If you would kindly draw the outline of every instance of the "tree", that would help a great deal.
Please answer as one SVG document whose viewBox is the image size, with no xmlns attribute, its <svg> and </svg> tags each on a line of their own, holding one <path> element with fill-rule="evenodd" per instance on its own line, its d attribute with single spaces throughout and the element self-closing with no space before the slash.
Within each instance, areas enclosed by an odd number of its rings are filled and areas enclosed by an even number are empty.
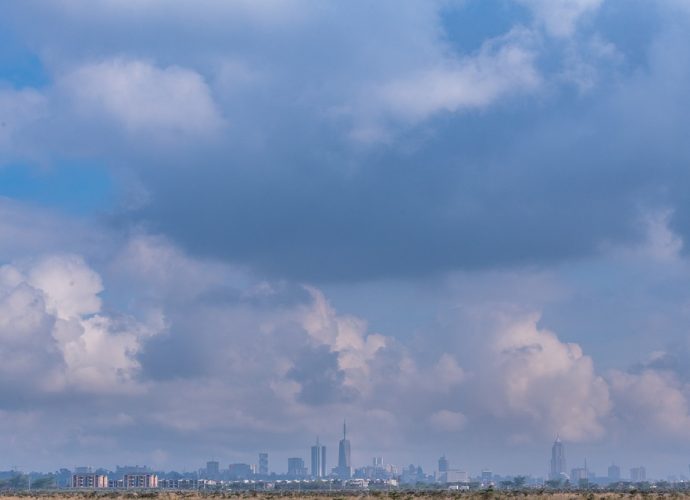
<svg viewBox="0 0 690 500">
<path fill-rule="evenodd" d="M 18 473 L 6 481 L 6 488 L 13 489 L 24 489 L 28 488 L 29 482 L 28 476 Z"/>
<path fill-rule="evenodd" d="M 547 480 L 545 483 L 546 486 L 553 489 L 557 489 L 561 487 L 562 481 L 561 483 L 561 479 L 550 479 L 552 480 Z"/>
<path fill-rule="evenodd" d="M 526 476 L 519 476 L 521 475 L 514 477 L 513 481 L 513 485 L 516 489 L 520 489 L 521 488 L 525 485 L 526 481 Z"/>
<path fill-rule="evenodd" d="M 37 478 L 32 481 L 32 488 L 39 489 L 47 489 L 55 487 L 55 477 L 51 474 Z"/>
</svg>

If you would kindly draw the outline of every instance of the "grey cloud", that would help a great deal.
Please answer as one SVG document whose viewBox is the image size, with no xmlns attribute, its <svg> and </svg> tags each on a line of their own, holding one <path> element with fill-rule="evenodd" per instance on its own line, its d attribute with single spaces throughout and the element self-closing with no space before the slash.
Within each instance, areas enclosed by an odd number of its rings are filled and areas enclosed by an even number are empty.
<svg viewBox="0 0 690 500">
<path fill-rule="evenodd" d="M 343 387 L 345 376 L 344 372 L 338 368 L 338 353 L 331 352 L 325 345 L 314 349 L 304 350 L 298 354 L 294 361 L 294 366 L 287 372 L 287 377 L 299 383 L 301 388 L 298 397 L 298 401 L 310 405 L 319 405 L 336 402 L 349 402 L 356 398 L 356 392 L 353 388 Z"/>
<path fill-rule="evenodd" d="M 659 112 L 682 93 L 683 85 L 671 85 L 662 96 L 653 91 L 669 81 L 688 81 L 684 65 L 672 66 L 665 55 L 684 45 L 684 35 L 656 38 L 659 48 L 650 52 L 648 77 L 644 65 L 606 70 L 607 80 L 579 99 L 550 70 L 548 59 L 563 57 L 564 47 L 545 48 L 535 41 L 536 69 L 545 75 L 544 95 L 528 97 L 521 106 L 509 100 L 493 104 L 479 114 L 447 111 L 410 125 L 385 118 L 380 126 L 393 132 L 387 142 L 365 146 L 350 140 L 361 110 L 381 106 L 367 89 L 419 74 L 431 61 L 445 62 L 448 54 L 445 38 L 439 36 L 439 11 L 428 5 L 421 13 L 385 3 L 377 6 L 374 14 L 395 13 L 396 22 L 384 22 L 377 28 L 391 34 L 390 40 L 365 55 L 359 38 L 339 25 L 324 38 L 321 26 L 339 15 L 360 19 L 371 14 L 360 5 L 317 13 L 301 11 L 286 19 L 277 35 L 289 48 L 313 47 L 315 57 L 283 55 L 280 48 L 259 43 L 250 31 L 239 29 L 231 36 L 210 29 L 210 36 L 219 38 L 218 51 L 231 50 L 235 62 L 229 67 L 258 79 L 251 85 L 228 85 L 212 68 L 220 68 L 219 54 L 203 45 L 191 45 L 179 54 L 180 72 L 198 72 L 207 82 L 215 104 L 230 125 L 220 140 L 151 149 L 147 133 L 134 142 L 116 133 L 98 133 L 86 150 L 112 153 L 113 164 L 131 169 L 147 191 L 148 204 L 137 210 L 120 214 L 112 221 L 125 226 L 141 223 L 155 232 L 163 232 L 193 254 L 240 263 L 268 276 L 313 282 L 350 281 L 441 274 L 450 270 L 542 266 L 595 255 L 608 242 L 634 243 L 641 238 L 637 222 L 644 208 L 662 206 L 674 209 L 674 225 L 684 235 L 687 209 L 673 186 L 683 185 L 685 152 L 668 144 L 678 144 L 685 118 L 677 114 L 662 116 Z M 53 12 L 64 23 L 53 23 L 69 60 L 52 55 L 56 74 L 80 74 L 76 67 L 110 67 L 108 61 L 127 61 L 126 54 L 138 53 L 120 35 L 127 12 L 118 10 L 106 21 L 99 7 L 76 11 L 62 5 Z M 108 31 L 97 62 L 71 45 L 71 38 L 60 31 L 74 23 L 74 16 L 91 20 Z M 177 63 L 169 49 L 145 38 L 136 42 L 147 49 L 154 75 Z M 172 18 L 142 19 L 155 25 L 166 37 L 176 25 Z M 239 13 L 256 23 L 280 21 L 266 12 L 254 15 L 248 7 Z M 46 43 L 45 35 L 25 28 L 37 51 Z M 82 133 L 63 142 L 83 153 Z M 609 63 L 583 51 L 594 71 Z M 446 38 L 452 39 L 454 26 L 447 26 Z M 364 75 L 363 81 L 352 81 L 353 74 Z M 599 27 L 605 41 L 607 24 Z M 651 165 L 662 158 L 664 168 Z M 318 36 L 320 49 L 310 45 Z M 221 8 L 218 18 L 230 15 Z M 205 64 L 193 64 L 194 55 Z"/>
</svg>

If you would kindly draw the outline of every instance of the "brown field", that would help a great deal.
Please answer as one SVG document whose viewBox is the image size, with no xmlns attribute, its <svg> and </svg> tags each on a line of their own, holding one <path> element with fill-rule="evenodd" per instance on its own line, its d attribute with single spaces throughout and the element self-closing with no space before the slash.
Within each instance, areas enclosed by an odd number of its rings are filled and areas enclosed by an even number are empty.
<svg viewBox="0 0 690 500">
<path fill-rule="evenodd" d="M 545 500 L 621 500 L 690 499 L 690 493 L 678 492 L 547 492 L 528 491 L 510 492 L 487 491 L 481 492 L 410 492 L 402 491 L 379 493 L 347 492 L 319 493 L 256 493 L 246 492 L 242 493 L 220 492 L 170 492 L 166 491 L 148 492 L 104 492 L 86 491 L 84 492 L 0 492 L 0 500 L 24 500 L 49 498 L 54 500 L 135 499 L 153 498 L 163 500 L 225 499 L 246 500 L 397 500 L 499 500 L 503 499 L 520 500 L 540 499 Z"/>
</svg>

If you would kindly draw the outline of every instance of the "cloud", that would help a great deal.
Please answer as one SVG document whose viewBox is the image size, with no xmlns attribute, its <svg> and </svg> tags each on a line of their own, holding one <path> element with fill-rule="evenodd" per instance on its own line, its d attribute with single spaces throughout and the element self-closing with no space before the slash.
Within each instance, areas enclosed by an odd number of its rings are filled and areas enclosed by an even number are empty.
<svg viewBox="0 0 690 500">
<path fill-rule="evenodd" d="M 485 42 L 478 54 L 441 63 L 438 67 L 419 71 L 415 74 L 387 83 L 378 92 L 382 105 L 386 111 L 400 118 L 411 121 L 425 119 L 437 112 L 453 112 L 475 108 L 483 108 L 508 95 L 533 91 L 538 88 L 541 78 L 534 64 L 535 54 L 526 43 L 529 38 L 529 33 L 516 31 L 498 39 Z"/>
<path fill-rule="evenodd" d="M 35 121 L 45 117 L 47 112 L 47 99 L 42 93 L 34 89 L 28 88 L 17 90 L 0 86 L 0 162 L 22 158 L 37 158 L 31 150 L 31 145 L 24 140 L 23 133 L 24 129 L 31 127 Z"/>
<path fill-rule="evenodd" d="M 306 349 L 297 356 L 292 367 L 287 373 L 287 377 L 299 384 L 299 391 L 296 397 L 299 402 L 310 405 L 316 405 L 351 400 L 356 397 L 356 391 L 351 387 L 345 386 L 345 372 L 338 365 L 338 354 L 332 352 L 325 346 L 313 349 Z"/>
<path fill-rule="evenodd" d="M 558 434 L 568 441 L 586 441 L 602 437 L 605 432 L 604 421 L 612 409 L 607 382 L 595 372 L 592 359 L 584 354 L 578 344 L 561 342 L 555 334 L 537 327 L 538 316 L 533 315 L 522 318 L 508 319 L 498 331 L 490 346 L 487 375 L 491 376 L 500 395 L 496 400 L 496 410 L 500 413 L 524 418 L 546 436 Z"/>
<path fill-rule="evenodd" d="M 374 358 L 379 350 L 386 347 L 386 338 L 379 334 L 367 334 L 366 325 L 361 319 L 350 316 L 337 316 L 321 291 L 311 287 L 309 291 L 314 302 L 304 310 L 303 325 L 307 333 L 316 343 L 328 346 L 332 352 L 337 353 L 338 367 L 344 372 L 344 384 L 357 389 L 361 392 L 366 392 L 370 385 L 370 363 Z"/>
<path fill-rule="evenodd" d="M 628 432 L 632 432 L 636 429 L 644 428 L 648 433 L 656 438 L 687 441 L 690 437 L 690 415 L 687 388 L 682 385 L 672 373 L 648 369 L 640 373 L 627 373 L 617 370 L 612 372 L 609 377 L 612 395 L 616 406 L 616 414 L 620 422 L 627 426 Z"/>
<path fill-rule="evenodd" d="M 74 255 L 52 255 L 25 266 L 25 270 L 9 264 L 0 268 L 0 311 L 3 311 L 0 329 L 3 339 L 3 355 L 7 381 L 19 381 L 30 373 L 38 396 L 42 392 L 80 391 L 106 393 L 136 390 L 138 383 L 136 379 L 140 366 L 136 358 L 142 339 L 156 333 L 155 328 L 125 317 L 119 318 L 102 314 L 99 294 L 103 290 L 100 276 L 87 266 L 81 257 Z"/>
<path fill-rule="evenodd" d="M 574 34 L 579 20 L 585 15 L 595 12 L 601 5 L 604 0 L 516 0 L 531 9 L 536 19 L 545 26 L 546 30 L 553 36 L 560 37 L 569 37 Z"/>
<path fill-rule="evenodd" d="M 466 417 L 460 412 L 455 412 L 448 410 L 439 410 L 431 415 L 429 421 L 435 430 L 449 432 L 461 431 L 466 425 Z"/>
<path fill-rule="evenodd" d="M 0 358 L 3 376 L 2 392 L 11 391 L 12 386 L 19 384 L 24 390 L 26 385 L 45 389 L 58 373 L 61 362 L 59 351 L 52 338 L 51 333 L 55 320 L 46 314 L 42 294 L 25 283 L 16 270 L 8 266 L 1 266 L 0 275 L 4 278 L 0 286 L 0 335 L 1 343 Z"/>
<path fill-rule="evenodd" d="M 434 384 L 442 387 L 449 388 L 462 383 L 467 379 L 467 375 L 465 371 L 451 355 L 447 353 L 443 353 L 433 369 L 433 374 Z"/>
<path fill-rule="evenodd" d="M 476 44 L 462 44 L 463 28 L 443 18 L 449 13 L 441 4 L 383 2 L 372 7 L 356 2 L 317 11 L 296 7 L 293 18 L 276 6 L 244 14 L 242 8 L 166 9 L 156 2 L 142 6 L 88 5 L 79 2 L 57 5 L 28 24 L 17 6 L 10 16 L 36 49 L 55 81 L 40 92 L 48 101 L 47 118 L 12 134 L 45 155 L 103 159 L 119 176 L 146 193 L 135 209 L 117 215 L 122 226 L 142 225 L 163 234 L 194 256 L 224 260 L 253 270 L 268 278 L 318 283 L 437 275 L 455 270 L 549 265 L 598 254 L 604 242 L 630 243 L 640 236 L 636 228 L 641 192 L 658 192 L 641 203 L 674 209 L 673 226 L 682 220 L 682 197 L 663 190 L 664 186 L 682 184 L 682 148 L 664 147 L 666 140 L 645 128 L 650 121 L 621 112 L 615 102 L 638 103 L 655 92 L 628 93 L 636 78 L 611 67 L 610 58 L 597 55 L 614 51 L 604 34 L 586 50 L 575 50 L 576 67 L 568 74 L 560 64 L 569 48 L 544 42 L 538 32 L 520 26 L 519 17 L 486 33 Z M 657 144 L 672 167 L 651 172 L 643 154 L 628 154 L 630 145 Z M 193 36 L 179 41 L 180 18 L 203 26 L 212 44 Z M 99 54 L 88 53 L 73 34 L 99 30 Z M 611 77 L 582 103 L 569 95 L 572 80 L 586 88 L 598 88 L 599 77 Z M 276 43 L 264 43 L 263 16 L 281 26 L 270 33 Z M 676 81 L 669 68 L 652 66 L 660 81 Z M 129 22 L 133 11 L 147 28 L 132 35 Z M 349 136 L 373 137 L 367 146 L 350 143 Z M 624 131 L 637 127 L 636 137 L 657 137 L 643 143 Z M 589 12 L 594 6 L 562 7 L 568 11 Z M 606 92 L 608 82 L 621 82 L 615 94 Z M 452 12 L 462 21 L 466 5 Z M 164 145 L 149 137 L 168 137 Z M 156 43 L 145 35 L 156 31 Z M 626 182 L 614 182 L 625 171 Z"/>
<path fill-rule="evenodd" d="M 224 123 L 215 105 L 209 89 L 202 76 L 194 71 L 176 66 L 160 68 L 148 62 L 120 58 L 81 66 L 62 77 L 58 84 L 63 92 L 74 102 L 78 112 L 88 118 L 104 116 L 113 120 L 124 127 L 129 134 L 147 134 L 154 137 L 188 135 L 201 136 L 215 133 Z"/>
<path fill-rule="evenodd" d="M 103 285 L 99 275 L 87 266 L 81 257 L 72 255 L 73 256 L 54 256 L 45 258 L 32 267 L 28 280 L 29 284 L 35 288 L 42 291 L 45 297 L 48 312 L 63 320 L 94 314 L 100 310 L 101 302 L 98 294 L 103 291 Z"/>
</svg>

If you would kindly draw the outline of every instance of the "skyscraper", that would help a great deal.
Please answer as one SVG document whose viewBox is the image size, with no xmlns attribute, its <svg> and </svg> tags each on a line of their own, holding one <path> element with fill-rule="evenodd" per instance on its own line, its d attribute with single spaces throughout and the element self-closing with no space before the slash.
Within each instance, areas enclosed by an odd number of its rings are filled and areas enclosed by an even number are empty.
<svg viewBox="0 0 690 500">
<path fill-rule="evenodd" d="M 307 471 L 304 465 L 304 459 L 297 457 L 288 458 L 288 476 L 295 478 L 301 478 L 305 476 Z"/>
<path fill-rule="evenodd" d="M 344 421 L 343 426 L 343 439 L 339 443 L 339 452 L 338 461 L 337 474 L 340 479 L 349 479 L 351 476 L 351 449 L 350 442 L 347 438 L 346 433 L 346 424 Z"/>
<path fill-rule="evenodd" d="M 208 461 L 206 467 L 206 472 L 207 478 L 212 479 L 217 479 L 219 476 L 219 462 L 217 461 Z"/>
<path fill-rule="evenodd" d="M 268 476 L 269 472 L 268 459 L 268 453 L 260 453 L 259 456 L 259 461 L 258 474 L 262 476 Z"/>
<path fill-rule="evenodd" d="M 438 471 L 439 473 L 443 473 L 447 472 L 449 468 L 449 464 L 444 454 L 438 461 Z"/>
<path fill-rule="evenodd" d="M 326 447 L 319 444 L 319 440 L 317 436 L 316 445 L 311 447 L 311 477 L 317 478 L 326 477 L 327 473 L 326 464 Z"/>
<path fill-rule="evenodd" d="M 549 479 L 556 480 L 561 479 L 562 475 L 566 473 L 566 462 L 564 446 L 558 435 L 552 447 L 552 451 L 550 471 Z"/>
</svg>

